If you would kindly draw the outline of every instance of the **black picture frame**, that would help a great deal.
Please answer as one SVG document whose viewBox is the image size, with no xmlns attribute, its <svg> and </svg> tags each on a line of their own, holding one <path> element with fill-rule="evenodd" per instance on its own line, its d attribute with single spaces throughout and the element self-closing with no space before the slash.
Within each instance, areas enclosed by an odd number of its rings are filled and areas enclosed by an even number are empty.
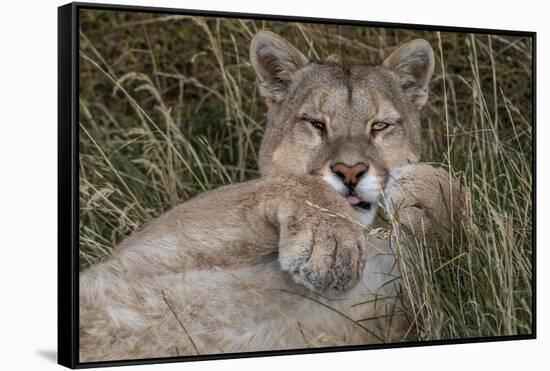
<svg viewBox="0 0 550 371">
<path fill-rule="evenodd" d="M 406 24 L 337 19 L 314 18 L 290 16 L 165 8 L 75 2 L 58 7 L 58 319 L 58 363 L 69 368 L 81 368 L 207 360 L 345 351 L 487 342 L 536 339 L 536 155 L 536 32 L 473 28 L 452 27 L 437 25 Z M 299 22 L 324 23 L 406 29 L 469 33 L 477 34 L 488 33 L 499 35 L 520 36 L 532 38 L 532 120 L 533 130 L 532 142 L 533 206 L 532 210 L 533 226 L 532 282 L 533 292 L 532 311 L 533 317 L 532 334 L 506 336 L 444 340 L 406 342 L 385 344 L 285 350 L 188 356 L 81 363 L 78 356 L 79 344 L 79 205 L 79 132 L 78 128 L 79 114 L 79 39 L 78 35 L 79 11 L 87 9 L 206 16 Z"/>
</svg>

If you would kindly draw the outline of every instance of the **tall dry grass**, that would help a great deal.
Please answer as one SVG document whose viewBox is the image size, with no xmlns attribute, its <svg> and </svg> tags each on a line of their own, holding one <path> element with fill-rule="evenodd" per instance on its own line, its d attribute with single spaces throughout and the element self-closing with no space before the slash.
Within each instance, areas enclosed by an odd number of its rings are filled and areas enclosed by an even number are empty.
<svg viewBox="0 0 550 371">
<path fill-rule="evenodd" d="M 253 33 L 264 28 L 282 34 L 312 59 L 337 58 L 346 63 L 380 63 L 397 45 L 414 38 L 425 38 L 432 44 L 436 55 L 436 70 L 431 85 L 431 97 L 423 113 L 424 161 L 445 166 L 452 175 L 462 177 L 471 197 L 465 211 L 467 216 L 463 233 L 446 233 L 440 249 L 425 248 L 420 240 L 403 236 L 399 261 L 408 274 L 404 280 L 404 294 L 412 304 L 411 321 L 417 339 L 442 339 L 531 333 L 532 329 L 532 163 L 532 44 L 529 38 L 314 24 L 225 19 L 86 10 L 80 16 L 80 259 L 82 269 L 109 255 L 113 246 L 161 213 L 203 191 L 258 176 L 256 158 L 263 129 L 265 110 L 248 57 L 248 46 Z"/>
</svg>

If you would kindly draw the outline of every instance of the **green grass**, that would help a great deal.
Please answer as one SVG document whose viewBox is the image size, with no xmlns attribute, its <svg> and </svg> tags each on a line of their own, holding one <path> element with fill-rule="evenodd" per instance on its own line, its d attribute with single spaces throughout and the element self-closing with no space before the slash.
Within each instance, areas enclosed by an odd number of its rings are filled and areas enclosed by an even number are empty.
<svg viewBox="0 0 550 371">
<path fill-rule="evenodd" d="M 404 283 L 404 294 L 412 304 L 411 321 L 417 339 L 441 339 L 531 333 L 532 305 L 532 137 L 531 40 L 527 38 L 373 28 L 158 15 L 85 10 L 81 16 L 80 49 L 80 259 L 82 269 L 109 255 L 113 246 L 161 213 L 205 190 L 257 177 L 257 154 L 265 120 L 265 106 L 259 95 L 255 76 L 248 61 L 248 46 L 253 33 L 264 28 L 280 33 L 311 58 L 337 58 L 345 63 L 379 63 L 400 43 L 420 37 L 430 41 L 436 55 L 436 68 L 431 85 L 431 95 L 422 117 L 424 145 L 422 160 L 446 166 L 454 175 L 462 177 L 471 197 L 466 209 L 465 231 L 454 233 L 439 249 L 421 248 L 415 240 L 404 243 L 400 263 L 410 274 Z"/>
</svg>

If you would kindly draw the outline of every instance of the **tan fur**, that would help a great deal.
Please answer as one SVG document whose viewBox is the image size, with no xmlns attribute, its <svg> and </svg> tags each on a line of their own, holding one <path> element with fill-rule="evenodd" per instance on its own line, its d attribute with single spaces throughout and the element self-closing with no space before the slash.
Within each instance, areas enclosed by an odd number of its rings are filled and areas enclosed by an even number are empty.
<svg viewBox="0 0 550 371">
<path fill-rule="evenodd" d="M 396 301 L 398 281 L 391 284 L 399 274 L 391 244 L 373 235 L 366 235 L 363 225 L 374 221 L 378 205 L 392 197 L 400 203 L 409 202 L 412 196 L 403 190 L 419 185 L 427 190 L 414 195 L 415 203 L 440 212 L 441 201 L 451 197 L 431 181 L 441 171 L 425 165 L 407 165 L 418 161 L 420 150 L 418 111 L 427 99 L 427 86 L 433 70 L 433 54 L 427 42 L 416 40 L 397 50 L 380 66 L 342 66 L 331 63 L 310 62 L 284 39 L 270 32 L 260 32 L 254 37 L 251 47 L 251 62 L 259 76 L 268 107 L 268 121 L 260 153 L 261 178 L 204 193 L 166 213 L 116 247 L 109 259 L 80 274 L 80 362 L 92 361 L 361 344 L 400 339 L 408 332 L 398 319 L 390 325 L 388 320 L 353 322 L 366 317 L 387 316 Z M 371 207 L 351 206 L 345 198 L 347 189 L 334 171 L 334 164 L 352 165 L 363 164 L 354 193 Z M 392 126 L 375 133 L 372 126 L 379 122 L 390 122 Z M 430 230 L 429 221 L 423 222 L 424 215 L 414 214 L 410 217 Z M 312 124 L 312 120 L 322 121 L 326 128 L 322 132 Z M 442 188 L 449 187 L 449 178 L 441 177 Z M 389 193 L 383 198 L 382 193 L 387 183 Z M 459 191 L 452 196 L 460 200 Z"/>
<path fill-rule="evenodd" d="M 388 183 L 386 188 L 385 211 L 400 225 L 425 239 L 432 241 L 438 239 L 438 232 L 431 221 L 436 220 L 440 229 L 452 226 L 457 230 L 463 227 L 459 224 L 463 221 L 467 193 L 460 182 L 443 169 L 424 164 L 403 166 L 392 173 L 393 177 Z"/>
</svg>

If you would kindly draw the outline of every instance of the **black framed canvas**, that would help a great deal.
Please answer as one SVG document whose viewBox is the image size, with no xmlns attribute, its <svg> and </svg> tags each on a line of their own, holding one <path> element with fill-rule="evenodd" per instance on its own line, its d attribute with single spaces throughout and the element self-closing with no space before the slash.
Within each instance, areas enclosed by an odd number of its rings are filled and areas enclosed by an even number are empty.
<svg viewBox="0 0 550 371">
<path fill-rule="evenodd" d="M 535 90 L 536 36 L 534 32 L 468 28 L 80 3 L 70 3 L 58 9 L 58 137 L 59 158 L 58 198 L 58 363 L 73 368 L 526 339 L 535 339 Z"/>
</svg>

